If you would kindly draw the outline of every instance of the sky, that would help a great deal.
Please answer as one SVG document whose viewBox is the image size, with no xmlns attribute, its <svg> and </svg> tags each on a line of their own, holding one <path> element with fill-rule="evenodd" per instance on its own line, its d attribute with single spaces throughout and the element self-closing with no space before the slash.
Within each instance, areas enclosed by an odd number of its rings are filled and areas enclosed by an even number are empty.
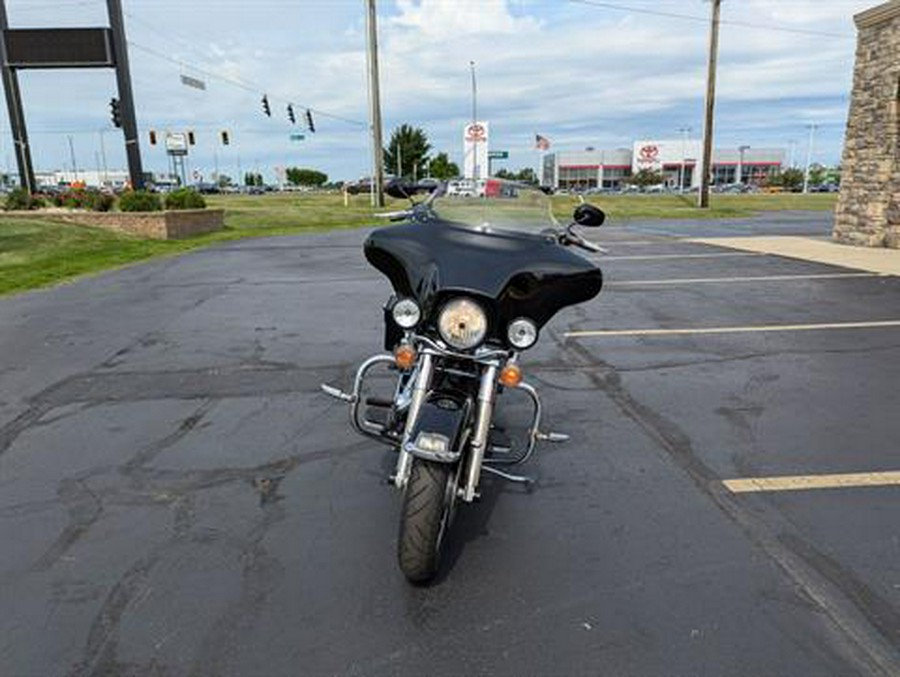
<svg viewBox="0 0 900 677">
<path fill-rule="evenodd" d="M 702 137 L 710 2 L 697 0 L 379 0 L 378 9 L 382 103 L 385 139 L 403 122 L 424 128 L 436 152 L 444 151 L 461 166 L 463 126 L 472 118 L 470 61 L 476 64 L 479 118 L 491 122 L 491 149 L 510 151 L 507 168 L 537 167 L 539 156 L 533 147 L 536 132 L 550 139 L 553 150 L 630 147 L 634 140 L 679 138 L 679 128 L 691 128 L 692 138 Z M 363 0 L 123 0 L 136 104 L 145 169 L 162 172 L 168 166 L 163 146 L 149 146 L 148 132 L 195 130 L 197 145 L 191 148 L 189 167 L 203 174 L 260 171 L 271 181 L 276 165 L 319 168 L 336 181 L 369 175 L 371 159 L 367 93 L 365 4 Z M 797 164 L 804 164 L 809 146 L 809 124 L 817 124 L 812 160 L 825 164 L 839 163 L 849 103 L 856 41 L 853 15 L 878 3 L 874 0 L 723 0 L 715 146 L 791 147 Z M 19 73 L 36 169 L 71 168 L 70 136 L 78 168 L 98 168 L 102 138 L 110 167 L 125 167 L 123 136 L 110 122 L 108 104 L 116 90 L 113 70 L 23 71 Z M 11 28 L 107 25 L 105 0 L 6 0 Z M 298 112 L 312 108 L 317 130 L 298 143 L 289 136 L 305 129 L 289 124 L 285 108 L 291 102 Z M 0 116 L 0 166 L 15 168 L 5 105 Z M 206 92 L 181 85 L 181 74 L 205 80 Z M 267 93 L 273 118 L 263 116 L 260 100 Z M 231 145 L 222 147 L 218 131 L 229 130 Z"/>
</svg>

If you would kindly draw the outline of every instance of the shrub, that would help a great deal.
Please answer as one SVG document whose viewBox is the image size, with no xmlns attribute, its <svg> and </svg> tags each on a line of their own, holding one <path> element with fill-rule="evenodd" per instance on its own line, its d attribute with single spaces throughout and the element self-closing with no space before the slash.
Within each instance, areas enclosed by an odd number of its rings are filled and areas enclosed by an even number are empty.
<svg viewBox="0 0 900 677">
<path fill-rule="evenodd" d="M 22 188 L 18 188 L 10 192 L 6 198 L 4 208 L 7 210 L 32 210 L 44 207 L 46 203 L 42 198 L 36 195 L 32 195 Z"/>
<path fill-rule="evenodd" d="M 110 211 L 115 202 L 114 196 L 95 190 L 74 189 L 61 193 L 57 193 L 52 196 L 52 201 L 55 206 L 73 209 L 83 209 L 103 212 Z"/>
<path fill-rule="evenodd" d="M 115 196 L 108 193 L 97 192 L 92 194 L 92 199 L 89 208 L 94 211 L 101 212 L 106 212 L 110 211 L 115 203 Z"/>
<path fill-rule="evenodd" d="M 157 194 L 142 190 L 137 191 L 128 191 L 122 194 L 119 199 L 119 207 L 122 212 L 145 212 L 160 211 L 162 208 L 161 200 Z"/>
<path fill-rule="evenodd" d="M 202 195 L 192 189 L 186 188 L 182 188 L 167 194 L 165 200 L 165 209 L 172 210 L 201 209 L 206 209 L 206 202 Z"/>
</svg>

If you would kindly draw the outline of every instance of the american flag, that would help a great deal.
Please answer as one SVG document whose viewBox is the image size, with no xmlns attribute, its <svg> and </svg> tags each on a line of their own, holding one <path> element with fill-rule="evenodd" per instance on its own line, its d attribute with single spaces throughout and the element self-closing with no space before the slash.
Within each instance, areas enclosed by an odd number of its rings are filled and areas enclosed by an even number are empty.
<svg viewBox="0 0 900 677">
<path fill-rule="evenodd" d="M 551 145 L 549 139 L 539 134 L 535 134 L 535 149 L 543 151 L 549 150 Z"/>
</svg>

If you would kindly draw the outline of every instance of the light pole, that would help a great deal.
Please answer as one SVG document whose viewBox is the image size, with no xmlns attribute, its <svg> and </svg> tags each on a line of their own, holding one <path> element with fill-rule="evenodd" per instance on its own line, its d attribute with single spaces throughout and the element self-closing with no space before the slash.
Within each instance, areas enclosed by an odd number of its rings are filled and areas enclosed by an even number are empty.
<svg viewBox="0 0 900 677">
<path fill-rule="evenodd" d="M 736 177 L 735 184 L 743 184 L 744 182 L 743 178 L 744 158 L 745 152 L 751 148 L 751 147 L 747 145 L 743 145 L 738 148 L 739 152 L 739 160 L 736 173 Z"/>
<path fill-rule="evenodd" d="M 810 129 L 810 132 L 808 148 L 804 178 L 803 191 L 804 194 L 808 193 L 811 167 L 815 137 L 815 133 L 818 127 L 816 124 L 811 124 L 806 126 Z"/>
<path fill-rule="evenodd" d="M 682 135 L 682 143 L 681 162 L 679 180 L 679 193 L 684 193 L 684 182 L 686 171 L 686 151 L 687 141 L 692 130 L 692 127 L 683 127 L 678 130 Z"/>
</svg>

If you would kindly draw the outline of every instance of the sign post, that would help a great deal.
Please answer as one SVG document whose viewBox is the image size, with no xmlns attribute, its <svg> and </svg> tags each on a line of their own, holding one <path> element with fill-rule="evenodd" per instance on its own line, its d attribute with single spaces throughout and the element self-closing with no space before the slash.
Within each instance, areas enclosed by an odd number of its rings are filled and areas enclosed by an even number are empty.
<svg viewBox="0 0 900 677">
<path fill-rule="evenodd" d="M 5 0 L 0 0 L 0 64 L 20 178 L 21 186 L 32 193 L 35 186 L 34 174 L 17 74 L 19 69 L 99 68 L 114 68 L 117 76 L 118 100 L 132 186 L 137 189 L 142 188 L 144 183 L 130 74 L 121 0 L 107 0 L 109 28 L 9 29 Z"/>
<path fill-rule="evenodd" d="M 493 176 L 492 168 L 492 164 L 493 160 L 504 160 L 508 159 L 509 155 L 509 151 L 501 150 L 495 151 L 488 151 L 488 175 L 489 177 Z"/>
<path fill-rule="evenodd" d="M 489 122 L 474 122 L 467 125 L 464 129 L 464 174 L 465 178 L 476 180 L 484 178 L 483 174 L 488 165 L 489 126 Z"/>
</svg>

